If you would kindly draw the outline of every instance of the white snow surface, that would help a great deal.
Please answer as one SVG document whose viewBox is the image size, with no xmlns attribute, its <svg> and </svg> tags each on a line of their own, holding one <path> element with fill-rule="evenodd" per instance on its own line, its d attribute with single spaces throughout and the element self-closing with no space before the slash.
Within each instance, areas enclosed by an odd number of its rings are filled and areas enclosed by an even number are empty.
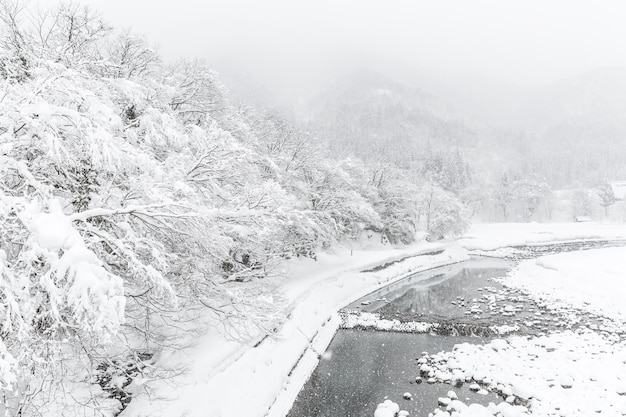
<svg viewBox="0 0 626 417">
<path fill-rule="evenodd" d="M 577 417 L 590 416 L 599 413 L 612 416 L 626 415 L 626 398 L 621 391 L 626 379 L 624 372 L 626 357 L 626 344 L 616 343 L 595 332 L 587 331 L 574 332 L 566 331 L 539 337 L 511 337 L 506 340 L 498 339 L 486 345 L 475 345 L 467 343 L 456 345 L 453 351 L 433 355 L 434 366 L 444 373 L 440 376 L 449 378 L 462 372 L 464 376 L 473 378 L 491 389 L 529 401 L 529 407 L 532 415 Z M 473 415 L 460 412 L 459 416 Z"/>
<path fill-rule="evenodd" d="M 173 378 L 146 378 L 141 385 L 136 387 L 133 400 L 121 417 L 195 416 L 210 417 L 247 416 L 285 416 L 341 322 L 336 312 L 341 308 L 374 290 L 416 272 L 468 259 L 466 251 L 455 245 L 421 243 L 401 249 L 338 252 L 333 255 L 321 254 L 316 261 L 301 259 L 288 263 L 286 273 L 287 279 L 277 284 L 277 289 L 289 302 L 290 317 L 275 337 L 258 337 L 247 342 L 230 340 L 216 328 L 182 351 L 164 352 L 156 365 L 165 368 L 185 370 Z M 376 272 L 358 272 L 381 264 L 411 256 L 432 252 L 446 247 L 443 253 L 413 257 Z"/>
<path fill-rule="evenodd" d="M 502 402 L 497 405 L 491 403 L 486 407 L 479 404 L 472 404 L 468 405 L 458 400 L 453 400 L 446 408 L 446 410 L 436 409 L 434 413 L 429 414 L 430 416 L 443 417 L 520 417 L 527 416 L 527 408 L 520 406 L 514 406 L 505 402 Z"/>
<path fill-rule="evenodd" d="M 458 242 L 463 247 L 469 250 L 491 251 L 512 246 L 517 246 L 564 242 L 583 240 L 617 240 L 626 239 L 626 223 L 607 223 L 585 222 L 583 223 L 503 223 L 473 224 L 470 229 Z"/>
<path fill-rule="evenodd" d="M 521 262 L 504 281 L 507 285 L 524 289 L 534 298 L 541 299 L 555 307 L 562 305 L 578 308 L 596 314 L 601 314 L 616 320 L 626 321 L 626 302 L 624 302 L 626 285 L 626 247 L 616 247 L 572 252 L 545 256 Z"/>
<path fill-rule="evenodd" d="M 378 404 L 377 408 L 374 414 L 374 417 L 396 417 L 399 412 L 400 412 L 400 408 L 398 404 L 390 400 L 386 400 L 382 403 Z"/>
<path fill-rule="evenodd" d="M 374 313 L 360 312 L 348 314 L 343 318 L 342 328 L 349 329 L 359 327 L 366 328 L 370 328 L 383 331 L 405 332 L 414 333 L 426 333 L 433 329 L 437 325 L 432 323 L 418 322 L 401 322 L 396 319 L 381 319 L 378 314 Z"/>
</svg>

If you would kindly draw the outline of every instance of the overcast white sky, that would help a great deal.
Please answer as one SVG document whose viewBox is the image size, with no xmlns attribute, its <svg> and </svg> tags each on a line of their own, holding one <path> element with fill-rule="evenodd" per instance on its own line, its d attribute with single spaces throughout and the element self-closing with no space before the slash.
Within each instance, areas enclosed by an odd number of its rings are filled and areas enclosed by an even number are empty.
<svg viewBox="0 0 626 417">
<path fill-rule="evenodd" d="M 227 57 L 262 73 L 268 71 L 297 71 L 301 68 L 309 68 L 321 60 L 351 51 L 364 55 L 402 60 L 418 67 L 476 72 L 501 79 L 527 83 L 552 81 L 597 67 L 626 66 L 626 2 L 622 0 L 429 0 L 310 0 L 305 2 L 296 0 L 82 0 L 84 4 L 91 5 L 113 24 L 131 28 L 159 44 L 162 53 L 169 58 L 180 56 L 200 56 L 217 65 Z"/>
</svg>

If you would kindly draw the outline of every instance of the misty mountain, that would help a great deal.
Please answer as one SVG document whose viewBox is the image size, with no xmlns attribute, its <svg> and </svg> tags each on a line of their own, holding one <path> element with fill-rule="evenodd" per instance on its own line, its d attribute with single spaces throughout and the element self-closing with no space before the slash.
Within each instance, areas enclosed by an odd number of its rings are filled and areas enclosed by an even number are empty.
<svg viewBox="0 0 626 417">
<path fill-rule="evenodd" d="M 456 118 L 474 126 L 505 128 L 514 127 L 511 123 L 521 105 L 525 102 L 535 93 L 536 87 L 509 82 L 472 72 L 462 71 L 418 71 L 413 68 L 406 68 L 403 75 L 397 72 L 393 76 L 399 75 L 401 80 L 408 85 L 418 86 L 426 89 L 441 100 L 447 103 L 449 112 Z"/>
<path fill-rule="evenodd" d="M 447 83 L 416 73 L 412 79 L 409 70 L 392 77 L 383 72 L 360 70 L 338 78 L 316 94 L 299 112 L 301 120 L 322 137 L 329 139 L 333 151 L 342 154 L 352 154 L 364 159 L 391 162 L 405 168 L 414 167 L 422 169 L 426 159 L 435 154 L 459 152 L 464 162 L 470 164 L 474 173 L 492 182 L 504 172 L 519 178 L 524 177 L 544 181 L 556 188 L 584 185 L 593 187 L 606 180 L 626 178 L 626 140 L 626 69 L 605 69 L 591 72 L 537 89 L 524 92 L 515 86 L 479 77 L 453 78 Z"/>
<path fill-rule="evenodd" d="M 429 178 L 445 189 L 457 192 L 471 182 L 475 185 L 498 182 L 504 172 L 521 172 L 524 167 L 523 155 L 528 154 L 528 142 L 521 133 L 503 128 L 490 126 L 482 122 L 475 122 L 458 110 L 461 106 L 451 85 L 445 94 L 443 84 L 429 83 L 422 73 L 415 73 L 413 79 L 408 70 L 394 78 L 380 72 L 360 70 L 339 78 L 335 82 L 320 90 L 301 112 L 301 121 L 319 136 L 327 140 L 333 153 L 340 155 L 354 155 L 370 163 L 387 163 Z M 460 103 L 471 107 L 467 101 Z"/>
<path fill-rule="evenodd" d="M 573 145 L 592 140 L 596 143 L 620 145 L 626 132 L 626 67 L 593 71 L 549 86 L 533 97 L 520 109 L 518 117 L 518 126 L 523 128 L 539 140 L 550 143 L 554 146 Z"/>
<path fill-rule="evenodd" d="M 449 106 L 446 102 L 422 89 L 411 87 L 373 71 L 359 71 L 338 79 L 318 93 L 312 100 L 307 103 L 302 122 L 317 131 L 319 135 L 329 139 L 334 150 L 341 153 L 353 154 L 367 160 L 383 160 L 409 165 L 425 153 L 444 148 L 452 148 L 466 145 L 472 141 L 474 136 L 471 128 L 459 120 L 452 117 Z"/>
<path fill-rule="evenodd" d="M 546 87 L 527 102 L 518 112 L 517 127 L 525 131 L 528 144 L 528 153 L 525 157 L 531 171 L 542 172 L 559 186 L 581 184 L 593 185 L 606 180 L 625 178 L 626 140 L 626 68 L 612 68 L 592 71 Z"/>
</svg>

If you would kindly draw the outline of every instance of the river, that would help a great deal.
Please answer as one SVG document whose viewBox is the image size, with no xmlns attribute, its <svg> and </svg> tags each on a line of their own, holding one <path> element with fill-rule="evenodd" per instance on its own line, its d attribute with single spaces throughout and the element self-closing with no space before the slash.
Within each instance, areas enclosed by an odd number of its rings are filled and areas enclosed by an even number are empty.
<svg viewBox="0 0 626 417">
<path fill-rule="evenodd" d="M 539 304 L 521 292 L 505 287 L 500 282 L 512 266 L 512 261 L 477 257 L 465 262 L 416 274 L 372 293 L 350 305 L 340 312 L 344 320 L 343 328 L 338 331 L 317 367 L 293 404 L 289 417 L 372 417 L 377 404 L 388 398 L 397 403 L 412 416 L 426 416 L 438 407 L 438 399 L 447 396 L 452 390 L 461 400 L 484 404 L 502 401 L 493 393 L 471 391 L 465 381 L 453 381 L 449 383 L 428 383 L 429 375 L 420 375 L 418 360 L 423 355 L 452 350 L 455 344 L 466 342 L 481 344 L 510 333 L 539 335 L 557 329 L 571 329 L 581 325 L 590 326 L 602 325 L 602 318 L 551 311 L 550 306 Z"/>
</svg>

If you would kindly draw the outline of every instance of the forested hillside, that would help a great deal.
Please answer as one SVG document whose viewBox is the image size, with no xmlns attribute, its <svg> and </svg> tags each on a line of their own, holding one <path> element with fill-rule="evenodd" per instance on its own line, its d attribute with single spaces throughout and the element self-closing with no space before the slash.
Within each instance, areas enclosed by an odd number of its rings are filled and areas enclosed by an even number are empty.
<svg viewBox="0 0 626 417">
<path fill-rule="evenodd" d="M 333 85 L 323 90 L 309 103 L 305 125 L 329 139 L 332 151 L 340 155 L 358 155 L 372 166 L 393 167 L 402 171 L 406 177 L 425 179 L 436 186 L 438 195 L 450 197 L 448 206 L 460 201 L 473 217 L 491 220 L 529 221 L 539 216 L 539 211 L 549 198 L 548 178 L 539 173 L 528 172 L 527 144 L 523 135 L 512 131 L 467 122 L 456 115 L 445 101 L 425 91 L 387 78 L 383 74 L 372 72 L 360 72 L 341 79 Z M 541 212 L 542 219 L 548 217 Z"/>
<path fill-rule="evenodd" d="M 376 233 L 394 243 L 411 243 L 424 231 L 434 238 L 461 232 L 468 224 L 459 198 L 426 175 L 386 164 L 367 164 L 356 158 L 340 159 L 332 154 L 324 141 L 270 113 L 232 103 L 217 74 L 201 61 L 164 62 L 146 39 L 111 27 L 90 10 L 68 5 L 44 11 L 22 8 L 10 2 L 2 2 L 0 49 L 0 335 L 0 385 L 3 411 L 9 415 L 61 415 L 115 413 L 129 400 L 126 386 L 162 347 L 177 344 L 179 332 L 198 332 L 208 316 L 219 320 L 233 337 L 245 338 L 260 331 L 270 333 L 282 321 L 280 299 L 262 280 L 281 273 L 280 262 L 297 256 L 315 257 L 318 252 L 358 238 L 365 232 Z"/>
<path fill-rule="evenodd" d="M 500 128 L 472 121 L 454 109 L 455 102 L 448 102 L 430 91 L 428 84 L 422 89 L 403 81 L 390 79 L 381 72 L 371 71 L 353 72 L 320 89 L 302 112 L 301 123 L 329 140 L 331 149 L 338 155 L 357 155 L 372 165 L 391 165 L 416 178 L 425 178 L 459 198 L 469 209 L 474 218 L 489 221 L 570 221 L 576 216 L 590 216 L 597 220 L 622 218 L 616 205 L 613 216 L 603 208 L 616 200 L 606 193 L 611 181 L 623 180 L 626 174 L 623 162 L 626 152 L 623 109 L 626 105 L 624 99 L 625 71 L 616 69 L 596 71 L 547 87 L 535 94 L 507 120 L 501 120 Z M 478 94 L 474 99 L 480 104 L 484 97 Z"/>
</svg>

